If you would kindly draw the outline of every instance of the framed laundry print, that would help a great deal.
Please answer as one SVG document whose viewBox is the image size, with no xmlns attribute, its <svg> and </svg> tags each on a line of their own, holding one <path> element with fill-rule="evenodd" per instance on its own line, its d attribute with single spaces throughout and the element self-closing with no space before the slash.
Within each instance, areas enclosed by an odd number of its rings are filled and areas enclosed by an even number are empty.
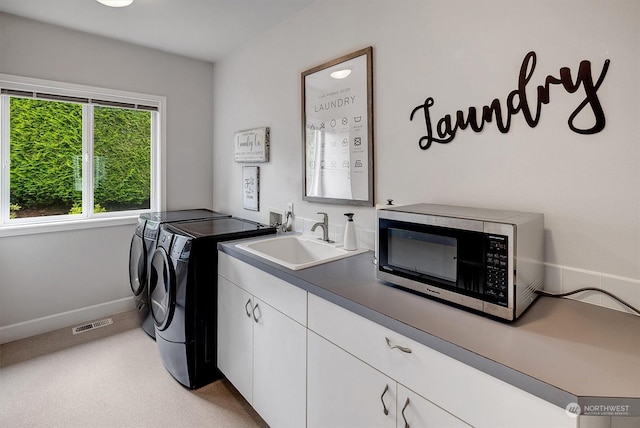
<svg viewBox="0 0 640 428">
<path fill-rule="evenodd" d="M 243 206 L 245 210 L 259 211 L 259 166 L 243 166 L 242 171 Z"/>
<path fill-rule="evenodd" d="M 373 94 L 372 47 L 368 47 L 327 62 L 302 73 L 302 110 L 303 200 L 314 202 L 372 206 L 374 201 L 373 159 Z"/>
</svg>

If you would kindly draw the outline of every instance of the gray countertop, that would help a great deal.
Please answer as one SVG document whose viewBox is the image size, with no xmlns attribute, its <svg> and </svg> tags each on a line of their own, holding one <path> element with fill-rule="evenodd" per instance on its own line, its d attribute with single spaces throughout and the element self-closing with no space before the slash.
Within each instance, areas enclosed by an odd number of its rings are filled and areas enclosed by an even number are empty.
<svg viewBox="0 0 640 428">
<path fill-rule="evenodd" d="M 377 323 L 563 408 L 572 403 L 577 403 L 584 409 L 593 409 L 591 414 L 607 414 L 609 406 L 619 406 L 616 411 L 628 416 L 640 416 L 640 317 L 568 299 L 541 297 L 514 323 L 507 324 L 408 292 L 377 280 L 372 251 L 303 270 L 293 271 L 237 248 L 234 242 L 219 243 L 219 250 L 356 313 Z"/>
</svg>

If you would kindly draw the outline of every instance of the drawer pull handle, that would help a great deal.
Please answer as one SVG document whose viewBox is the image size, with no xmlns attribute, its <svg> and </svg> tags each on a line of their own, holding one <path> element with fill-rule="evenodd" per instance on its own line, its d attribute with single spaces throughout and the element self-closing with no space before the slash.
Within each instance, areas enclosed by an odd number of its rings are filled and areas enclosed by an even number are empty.
<svg viewBox="0 0 640 428">
<path fill-rule="evenodd" d="M 245 306 L 245 310 L 247 317 L 249 317 L 250 319 L 251 315 L 250 309 L 251 307 L 251 301 L 250 299 L 246 302 Z"/>
<path fill-rule="evenodd" d="M 398 345 L 392 345 L 390 339 L 386 337 L 385 337 L 387 344 L 390 349 L 397 349 L 405 353 L 412 353 L 412 351 L 410 348 Z"/>
<path fill-rule="evenodd" d="M 380 398 L 383 405 L 383 411 L 385 415 L 388 415 L 389 412 L 384 401 L 384 396 L 387 392 L 389 388 L 388 384 L 386 384 L 382 394 Z"/>
<path fill-rule="evenodd" d="M 408 406 L 410 402 L 410 400 L 408 396 L 407 398 L 401 413 L 405 423 L 405 428 L 410 428 L 410 426 L 407 420 L 405 415 L 405 411 Z"/>
<path fill-rule="evenodd" d="M 253 309 L 252 314 L 253 312 L 253 318 L 256 323 L 258 322 L 260 317 L 261 317 L 261 312 L 259 307 L 258 304 L 256 304 Z M 258 312 L 258 316 L 256 316 L 256 309 Z"/>
</svg>

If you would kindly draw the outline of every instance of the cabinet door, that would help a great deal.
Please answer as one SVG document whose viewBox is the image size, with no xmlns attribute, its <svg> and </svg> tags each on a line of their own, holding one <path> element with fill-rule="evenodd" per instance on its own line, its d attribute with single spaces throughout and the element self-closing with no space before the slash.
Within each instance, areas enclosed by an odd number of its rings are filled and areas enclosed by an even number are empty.
<svg viewBox="0 0 640 428">
<path fill-rule="evenodd" d="M 254 306 L 252 310 L 254 319 L 254 371 L 253 400 L 252 404 L 255 409 L 271 427 L 304 427 L 306 415 L 306 328 L 254 296 Z"/>
<path fill-rule="evenodd" d="M 307 414 L 307 424 L 308 428 L 325 427 L 361 427 L 365 428 L 382 427 L 396 427 L 396 382 L 313 332 L 309 331 L 308 336 Z"/>
<path fill-rule="evenodd" d="M 252 316 L 253 300 L 251 295 L 227 280 L 218 275 L 218 337 L 217 358 L 218 366 L 221 371 L 245 398 L 248 402 L 252 403 L 252 367 L 253 345 L 253 320 Z"/>
<path fill-rule="evenodd" d="M 454 416 L 417 394 L 398 383 L 398 399 L 397 404 L 398 422 L 397 424 L 398 428 L 418 428 L 427 427 L 450 428 L 470 428 L 470 426 Z"/>
</svg>

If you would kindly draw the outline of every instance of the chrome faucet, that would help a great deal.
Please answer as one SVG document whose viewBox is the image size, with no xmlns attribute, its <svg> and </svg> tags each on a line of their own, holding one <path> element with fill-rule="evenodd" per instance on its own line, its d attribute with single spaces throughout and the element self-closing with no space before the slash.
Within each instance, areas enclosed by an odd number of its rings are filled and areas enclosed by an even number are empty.
<svg viewBox="0 0 640 428">
<path fill-rule="evenodd" d="M 312 225 L 311 231 L 313 232 L 315 231 L 317 227 L 322 227 L 323 231 L 323 237 L 317 239 L 320 239 L 324 241 L 329 243 L 333 243 L 335 241 L 330 240 L 328 237 L 328 217 L 327 213 L 321 212 L 316 213 L 319 214 L 323 215 L 323 220 L 322 222 L 318 222 Z"/>
</svg>

